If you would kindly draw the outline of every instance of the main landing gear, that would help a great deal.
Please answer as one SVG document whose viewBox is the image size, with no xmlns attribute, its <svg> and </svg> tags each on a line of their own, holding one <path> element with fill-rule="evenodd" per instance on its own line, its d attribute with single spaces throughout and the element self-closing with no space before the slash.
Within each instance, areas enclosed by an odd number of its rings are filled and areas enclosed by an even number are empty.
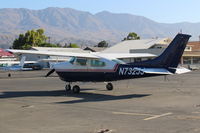
<svg viewBox="0 0 200 133">
<path fill-rule="evenodd" d="M 73 90 L 72 91 L 72 92 L 78 94 L 80 91 L 80 87 L 77 85 L 76 85 L 71 88 L 71 85 L 69 84 L 68 83 L 65 87 L 66 92 Z"/>
<path fill-rule="evenodd" d="M 72 89 L 73 93 L 77 94 L 80 93 L 80 87 L 77 85 L 75 85 L 75 87 L 74 85 Z"/>
<path fill-rule="evenodd" d="M 66 93 L 70 91 L 71 91 L 76 94 L 80 93 L 80 87 L 77 85 L 73 85 L 75 86 L 71 87 L 70 82 L 68 85 L 67 83 L 65 87 Z M 111 83 L 107 83 L 106 88 L 108 91 L 114 90 L 113 89 L 113 84 Z"/>
<path fill-rule="evenodd" d="M 107 83 L 106 88 L 106 89 L 110 91 L 113 90 L 113 86 L 112 83 Z"/>
</svg>

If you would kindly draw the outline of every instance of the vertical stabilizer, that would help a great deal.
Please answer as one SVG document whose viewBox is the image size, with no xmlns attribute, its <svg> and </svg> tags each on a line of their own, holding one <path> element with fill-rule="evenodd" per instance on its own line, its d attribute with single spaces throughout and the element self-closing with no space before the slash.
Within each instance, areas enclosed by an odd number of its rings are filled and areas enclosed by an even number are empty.
<svg viewBox="0 0 200 133">
<path fill-rule="evenodd" d="M 19 66 L 22 68 L 23 68 L 25 62 L 26 56 L 22 56 L 22 58 L 21 58 Z"/>
<path fill-rule="evenodd" d="M 154 59 L 146 61 L 135 63 L 130 63 L 130 64 L 141 67 L 146 67 L 163 68 L 169 69 L 172 68 L 177 68 L 178 65 L 183 54 L 185 48 L 187 44 L 189 39 L 192 36 L 185 34 L 177 34 L 175 38 L 173 40 L 165 50 L 162 54 Z"/>
</svg>

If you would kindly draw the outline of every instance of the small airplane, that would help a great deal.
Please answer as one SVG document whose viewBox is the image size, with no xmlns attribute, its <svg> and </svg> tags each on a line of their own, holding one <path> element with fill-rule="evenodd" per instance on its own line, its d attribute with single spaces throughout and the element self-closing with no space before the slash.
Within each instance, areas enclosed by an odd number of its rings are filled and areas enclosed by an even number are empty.
<svg viewBox="0 0 200 133">
<path fill-rule="evenodd" d="M 178 67 L 180 60 L 185 48 L 188 41 L 191 36 L 186 34 L 177 34 L 173 40 L 161 55 L 153 59 L 148 60 L 139 62 L 128 63 L 124 63 L 124 62 L 116 58 L 120 56 L 123 57 L 125 56 L 130 57 L 134 55 L 129 54 L 123 55 L 125 54 L 110 54 L 88 53 L 79 54 L 75 53 L 64 53 L 59 55 L 68 55 L 72 58 L 69 61 L 57 63 L 52 66 L 52 70 L 47 73 L 46 78 L 54 72 L 56 72 L 60 78 L 62 80 L 68 83 L 65 87 L 66 91 L 72 90 L 75 94 L 80 92 L 80 88 L 78 85 L 74 85 L 71 89 L 71 82 L 107 82 L 106 86 L 107 90 L 113 90 L 113 86 L 111 82 L 113 81 L 129 79 L 149 77 L 156 76 L 165 75 L 180 74 L 185 73 L 191 71 L 182 67 Z M 39 51 L 35 51 L 11 50 L 11 49 L 7 51 L 14 53 L 18 53 L 47 54 L 49 53 L 42 53 Z M 53 53 L 56 55 L 58 53 Z"/>
<path fill-rule="evenodd" d="M 18 61 L 17 64 L 16 61 L 12 62 L 14 61 L 10 62 L 7 63 L 15 63 L 14 65 L 8 66 L 0 67 L 1 70 L 10 71 L 25 71 L 32 70 L 32 68 L 24 68 L 25 61 L 26 57 L 24 56 L 23 55 L 18 65 Z"/>
</svg>

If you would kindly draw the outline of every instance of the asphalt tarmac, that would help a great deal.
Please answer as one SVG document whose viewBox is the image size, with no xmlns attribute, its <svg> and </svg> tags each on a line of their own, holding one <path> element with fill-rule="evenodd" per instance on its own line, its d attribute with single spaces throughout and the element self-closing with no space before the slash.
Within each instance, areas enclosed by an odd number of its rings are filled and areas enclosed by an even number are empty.
<svg viewBox="0 0 200 133">
<path fill-rule="evenodd" d="M 7 73 L 0 73 L 0 133 L 96 133 L 103 129 L 107 129 L 109 133 L 200 133 L 200 71 L 196 71 L 186 74 L 163 77 L 157 77 L 141 79 L 137 79 L 114 82 L 114 91 L 106 91 L 104 83 L 91 83 L 79 84 L 81 88 L 81 94 L 65 93 L 64 89 L 65 83 L 57 77 L 52 77 L 46 78 L 42 76 L 47 72 L 39 71 L 32 72 L 14 72 L 10 78 L 6 77 Z"/>
</svg>

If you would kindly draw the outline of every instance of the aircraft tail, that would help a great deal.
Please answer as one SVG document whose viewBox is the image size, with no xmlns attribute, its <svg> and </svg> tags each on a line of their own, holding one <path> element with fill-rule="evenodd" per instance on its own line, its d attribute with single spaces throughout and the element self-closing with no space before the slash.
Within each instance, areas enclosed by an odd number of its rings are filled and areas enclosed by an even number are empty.
<svg viewBox="0 0 200 133">
<path fill-rule="evenodd" d="M 175 38 L 173 40 L 165 50 L 162 54 L 154 59 L 146 61 L 135 63 L 129 63 L 136 66 L 145 67 L 163 68 L 165 68 L 169 70 L 170 72 L 175 73 L 177 67 L 180 61 L 181 57 L 183 53 L 187 43 L 188 43 L 188 41 L 191 36 L 186 34 L 177 34 Z"/>
<path fill-rule="evenodd" d="M 21 58 L 19 66 L 22 68 L 23 68 L 25 61 L 26 57 L 25 56 L 21 56 L 23 57 Z"/>
</svg>

